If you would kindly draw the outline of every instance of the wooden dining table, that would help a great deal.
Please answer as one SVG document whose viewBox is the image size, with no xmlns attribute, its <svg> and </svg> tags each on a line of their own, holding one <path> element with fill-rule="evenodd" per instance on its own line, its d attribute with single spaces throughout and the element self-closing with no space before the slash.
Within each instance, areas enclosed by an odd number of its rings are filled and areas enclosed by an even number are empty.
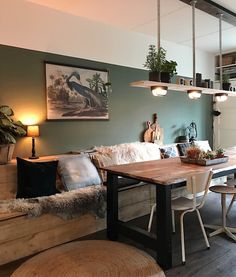
<svg viewBox="0 0 236 277">
<path fill-rule="evenodd" d="M 172 233 L 171 216 L 171 189 L 186 185 L 186 177 L 213 169 L 213 178 L 215 178 L 228 175 L 236 172 L 236 155 L 230 155 L 228 162 L 214 165 L 206 166 L 181 162 L 180 158 L 178 157 L 166 159 L 156 160 L 104 167 L 100 168 L 107 171 L 107 235 L 110 240 L 118 240 L 118 235 L 120 234 L 125 235 L 151 249 L 155 250 L 157 263 L 164 269 L 168 269 L 172 267 L 172 241 L 171 237 Z M 128 222 L 121 221 L 118 217 L 118 201 L 119 189 L 118 178 L 119 176 L 133 179 L 154 185 L 156 188 L 156 216 L 157 226 L 155 234 L 151 233 Z M 132 185 L 128 187 L 132 190 Z"/>
</svg>

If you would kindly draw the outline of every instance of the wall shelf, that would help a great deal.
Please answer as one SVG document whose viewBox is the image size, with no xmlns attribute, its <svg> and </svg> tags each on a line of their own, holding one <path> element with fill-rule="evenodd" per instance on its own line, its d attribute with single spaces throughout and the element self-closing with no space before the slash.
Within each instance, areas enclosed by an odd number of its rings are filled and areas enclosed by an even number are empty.
<svg viewBox="0 0 236 277">
<path fill-rule="evenodd" d="M 236 63 L 232 64 L 224 65 L 222 65 L 222 68 L 235 67 L 236 67 Z M 217 65 L 216 69 L 220 69 L 219 65 L 218 67 Z"/>
<path fill-rule="evenodd" d="M 151 81 L 144 80 L 142 81 L 138 81 L 130 83 L 131 86 L 136 87 L 148 88 L 149 89 L 153 86 L 167 86 L 168 88 L 168 90 L 177 91 L 181 91 L 187 93 L 187 90 L 192 90 L 196 89 L 197 90 L 201 90 L 203 94 L 206 94 L 213 95 L 217 93 L 227 93 L 229 97 L 230 96 L 236 96 L 236 92 L 221 90 L 217 89 L 213 89 L 201 87 L 192 86 L 182 85 L 170 83 L 166 83 Z"/>
</svg>

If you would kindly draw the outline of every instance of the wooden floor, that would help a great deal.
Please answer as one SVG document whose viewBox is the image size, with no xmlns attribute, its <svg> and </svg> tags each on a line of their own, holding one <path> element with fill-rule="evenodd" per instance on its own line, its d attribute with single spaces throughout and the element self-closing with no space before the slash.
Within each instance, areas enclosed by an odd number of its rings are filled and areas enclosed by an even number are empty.
<svg viewBox="0 0 236 277">
<path fill-rule="evenodd" d="M 206 251 L 205 243 L 197 220 L 197 216 L 194 213 L 186 215 L 185 220 L 186 250 L 186 265 L 182 267 L 181 260 L 181 254 L 178 218 L 178 214 L 176 217 L 176 234 L 173 235 L 173 268 L 165 272 L 167 277 L 175 277 L 179 276 L 184 277 L 203 277 L 207 276 L 212 277 L 232 277 L 236 276 L 236 243 L 224 235 L 219 235 L 209 239 L 211 249 Z M 202 209 L 201 212 L 204 223 L 211 224 L 221 224 L 221 217 L 220 194 L 209 193 L 205 205 Z M 11 263 L 0 267 L 0 277 L 8 277 L 25 259 Z M 236 201 L 228 218 L 228 225 L 236 227 Z M 142 246 L 135 244 L 131 241 L 125 238 L 121 237 L 120 240 L 121 241 L 134 245 L 146 251 L 155 258 L 155 253 L 151 250 L 142 248 Z M 138 226 L 147 227 L 148 220 L 148 216 L 145 216 L 134 221 Z M 106 239 L 106 235 L 105 231 L 103 231 L 87 237 L 85 239 Z M 155 228 L 155 222 L 153 225 L 153 231 Z"/>
</svg>

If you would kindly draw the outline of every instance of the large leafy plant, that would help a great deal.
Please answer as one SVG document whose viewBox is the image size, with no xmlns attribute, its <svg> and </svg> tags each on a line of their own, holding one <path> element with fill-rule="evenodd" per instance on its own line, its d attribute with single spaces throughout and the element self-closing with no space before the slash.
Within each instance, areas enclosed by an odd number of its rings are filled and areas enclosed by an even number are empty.
<svg viewBox="0 0 236 277">
<path fill-rule="evenodd" d="M 23 136 L 26 134 L 26 130 L 24 129 L 24 125 L 19 121 L 15 121 L 11 118 L 14 114 L 13 110 L 8 106 L 4 105 L 5 106 L 0 106 L 0 144 L 7 144 L 16 143 L 16 138 L 19 137 Z"/>
<path fill-rule="evenodd" d="M 155 45 L 149 45 L 149 47 L 148 54 L 146 58 L 146 61 L 143 66 L 150 70 L 148 71 L 155 72 L 165 72 L 170 73 L 170 75 L 171 77 L 176 74 L 177 74 L 176 67 L 177 67 L 177 63 L 175 61 L 171 60 L 170 61 L 166 60 L 166 51 L 165 49 L 161 47 L 158 50 Z"/>
</svg>

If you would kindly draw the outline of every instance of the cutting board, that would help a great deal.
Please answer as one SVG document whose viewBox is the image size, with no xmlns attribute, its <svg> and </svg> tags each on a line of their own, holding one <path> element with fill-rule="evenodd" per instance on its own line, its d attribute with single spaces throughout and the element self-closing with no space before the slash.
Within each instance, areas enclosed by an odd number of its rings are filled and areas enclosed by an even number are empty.
<svg viewBox="0 0 236 277">
<path fill-rule="evenodd" d="M 151 122 L 149 121 L 147 121 L 147 128 L 145 132 L 144 133 L 144 142 L 152 142 L 153 136 L 153 129 L 151 127 Z"/>
</svg>

